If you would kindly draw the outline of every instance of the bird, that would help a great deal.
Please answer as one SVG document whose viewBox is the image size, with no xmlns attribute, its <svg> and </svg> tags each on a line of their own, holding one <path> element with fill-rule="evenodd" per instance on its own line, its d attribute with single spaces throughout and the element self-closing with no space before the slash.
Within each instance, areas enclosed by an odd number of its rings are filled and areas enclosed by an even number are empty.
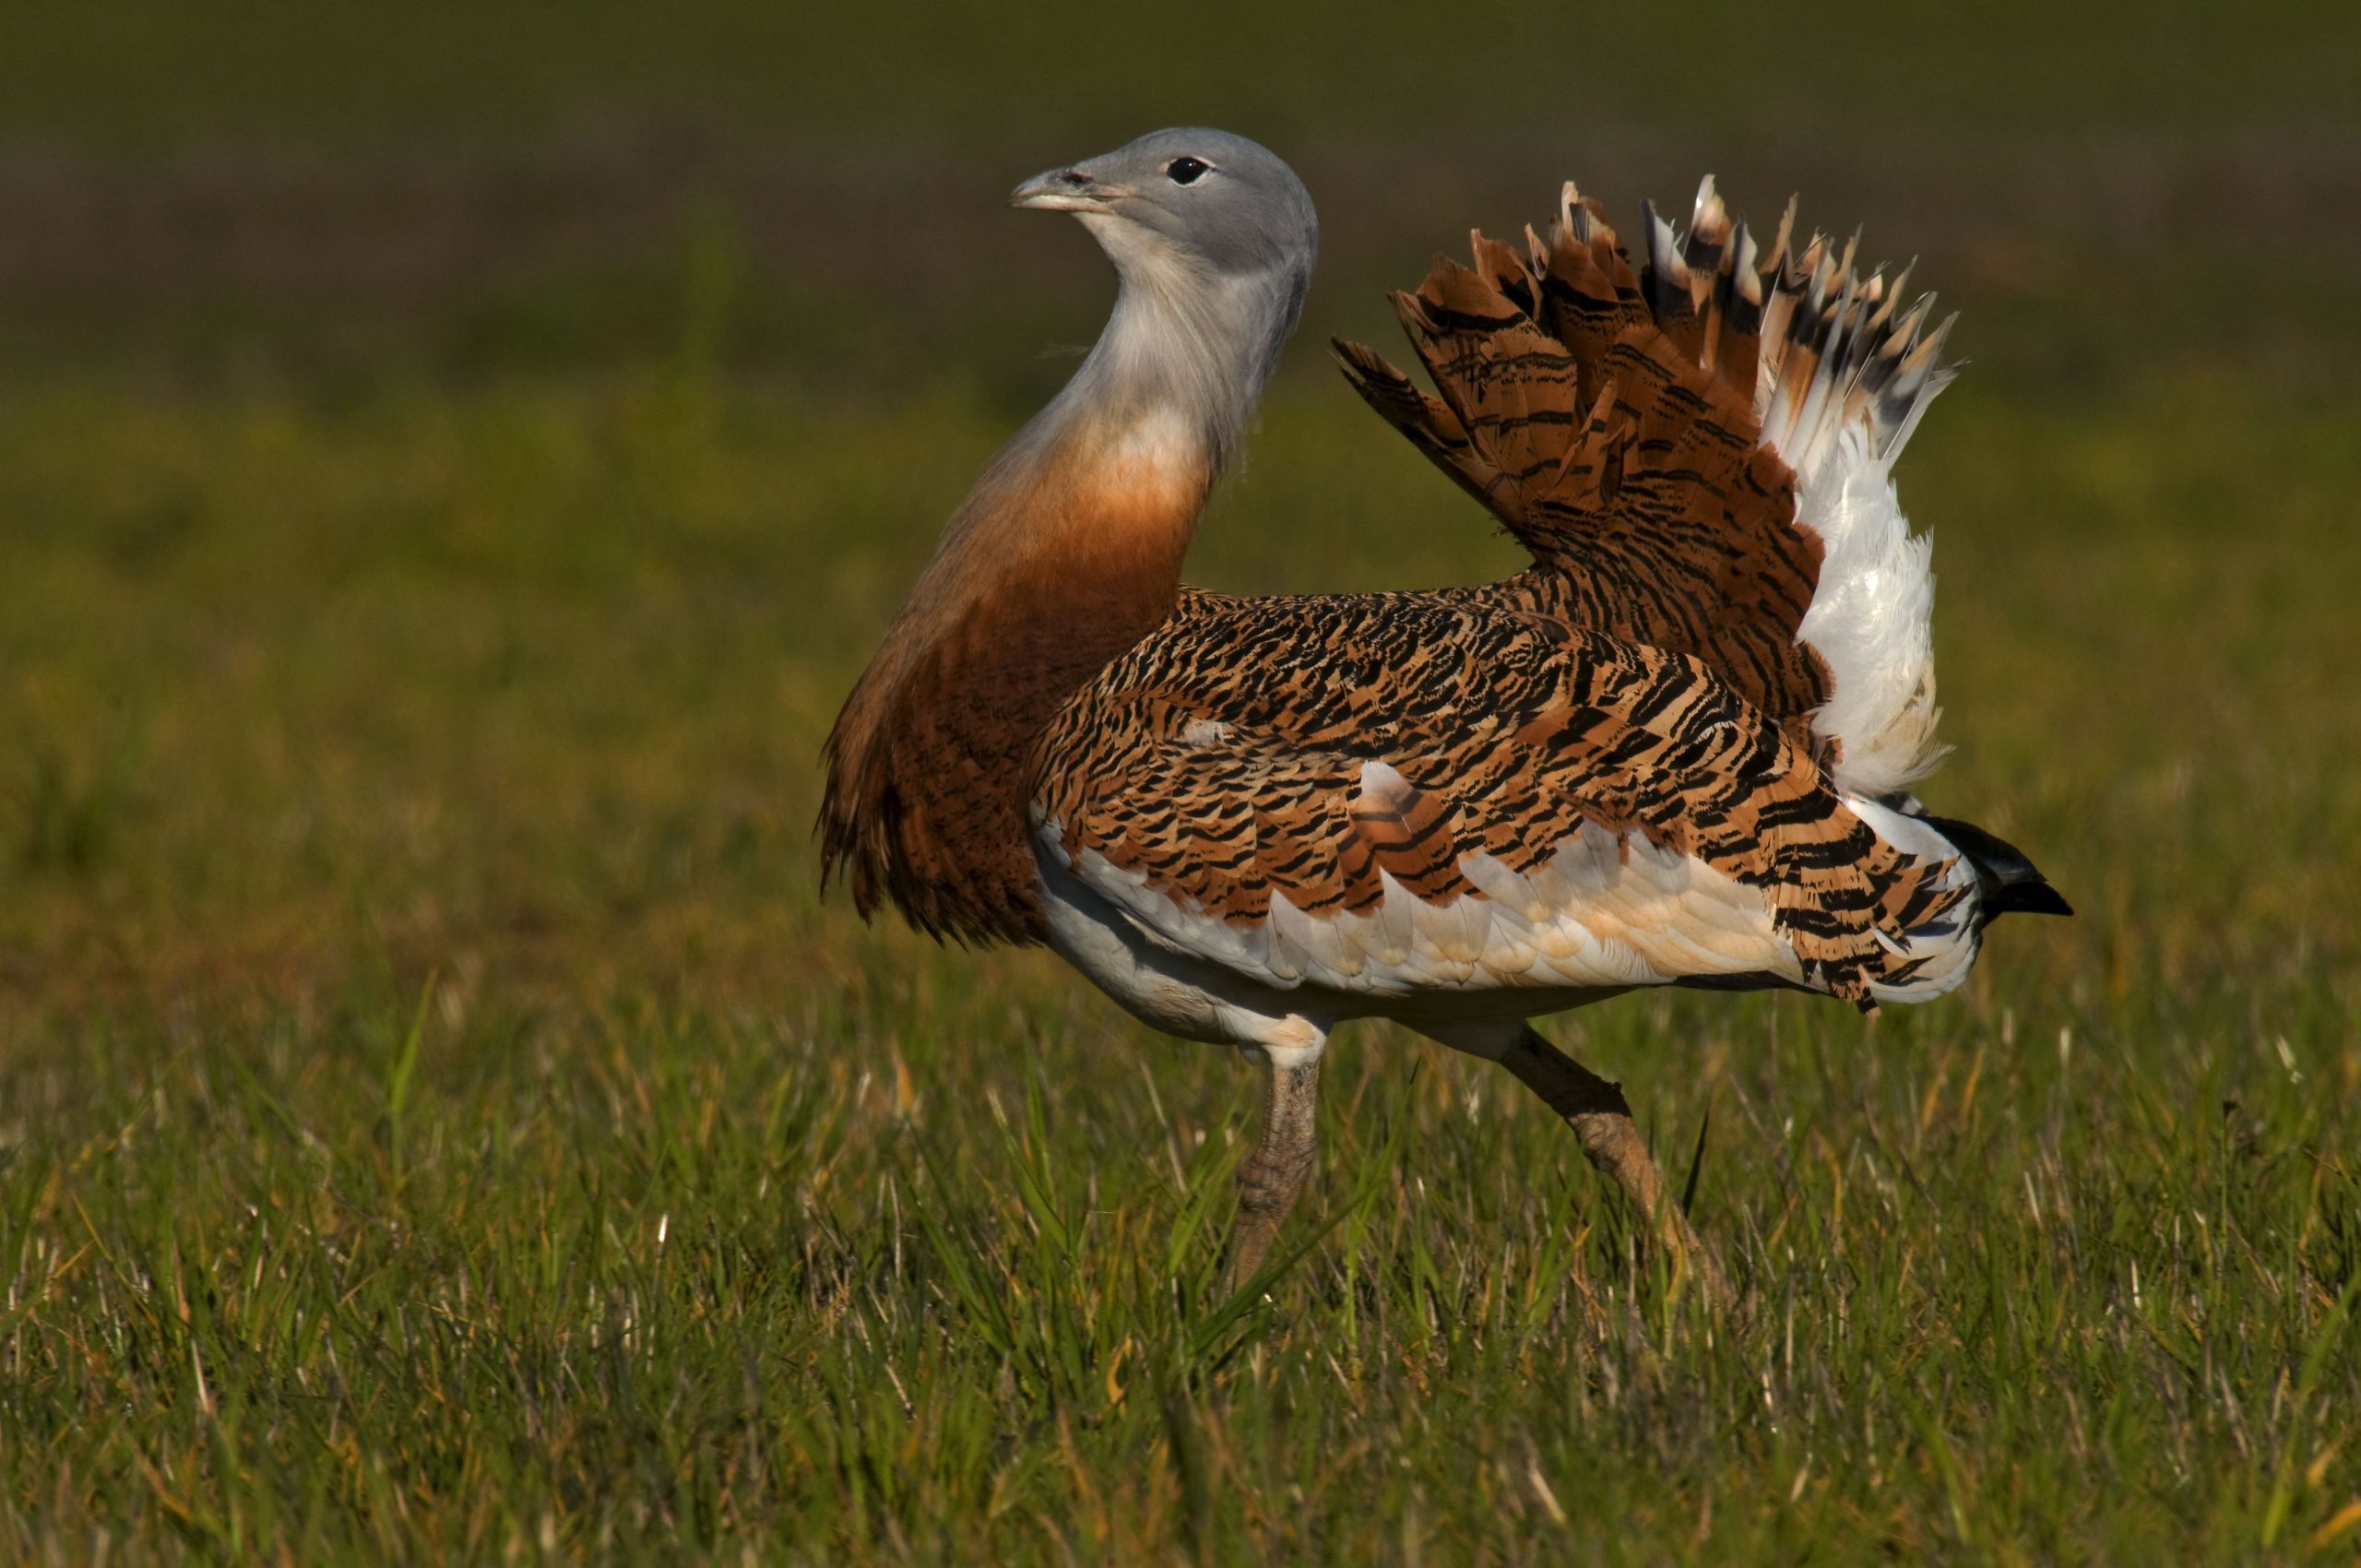
<svg viewBox="0 0 2361 1568">
<path fill-rule="evenodd" d="M 1437 590 L 1251 597 L 1183 586 L 1182 555 L 1302 310 L 1319 244 L 1314 204 L 1287 162 L 1246 137 L 1181 126 L 1024 181 L 1012 206 L 1076 217 L 1114 266 L 1119 293 L 1104 330 L 1068 384 L 985 466 L 845 704 L 823 750 L 822 883 L 846 882 L 863 919 L 892 904 L 919 931 L 962 945 L 1046 944 L 1131 1015 L 1170 1036 L 1232 1048 L 1267 1072 L 1259 1138 L 1241 1161 L 1222 1277 L 1232 1292 L 1256 1280 L 1315 1165 L 1319 1064 L 1338 1026 L 1376 1016 L 1504 1067 L 1569 1124 L 1588 1161 L 1628 1197 L 1675 1273 L 1717 1306 L 1734 1301 L 1728 1272 L 1672 1195 L 1620 1088 L 1552 1045 L 1534 1020 L 1646 987 L 1800 990 L 1875 1011 L 1952 991 L 2003 912 L 2071 913 L 2028 858 L 1989 832 L 1928 813 L 1912 790 L 1939 760 L 1928 543 L 1904 517 L 1891 470 L 1928 403 L 1953 375 L 1930 305 L 1828 237 L 1797 238 L 1793 201 L 1768 247 L 1730 216 L 1708 176 L 1683 234 L 1647 206 L 1634 260 L 1595 202 L 1566 183 L 1550 228 L 1515 246 L 1483 236 L 1392 303 L 1432 391 L 1358 343 L 1332 345 L 1349 386 L 1525 547 L 1531 564 L 1497 583 Z"/>
</svg>

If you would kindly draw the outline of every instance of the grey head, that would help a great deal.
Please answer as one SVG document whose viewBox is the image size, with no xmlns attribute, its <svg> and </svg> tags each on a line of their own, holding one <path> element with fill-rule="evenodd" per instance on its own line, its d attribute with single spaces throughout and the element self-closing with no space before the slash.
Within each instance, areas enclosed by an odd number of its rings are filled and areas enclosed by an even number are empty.
<svg viewBox="0 0 2361 1568">
<path fill-rule="evenodd" d="M 1011 194 L 1013 207 L 1076 214 L 1114 263 L 1124 285 L 1115 319 L 1070 397 L 1117 392 L 1108 381 L 1180 380 L 1219 450 L 1228 450 L 1298 317 L 1317 253 L 1317 221 L 1310 196 L 1292 170 L 1270 150 L 1245 137 L 1213 128 L 1157 130 L 1115 150 L 1034 176 Z"/>
<path fill-rule="evenodd" d="M 1208 128 L 1171 128 L 1152 133 L 1111 152 L 1035 176 L 1012 193 L 1012 206 L 1115 220 L 1113 224 L 1089 224 L 1121 266 L 1116 244 L 1133 241 L 1124 229 L 1142 231 L 1154 249 L 1169 251 L 1221 274 L 1309 272 L 1316 251 L 1317 223 L 1311 198 L 1293 171 L 1271 151 L 1244 137 Z"/>
</svg>

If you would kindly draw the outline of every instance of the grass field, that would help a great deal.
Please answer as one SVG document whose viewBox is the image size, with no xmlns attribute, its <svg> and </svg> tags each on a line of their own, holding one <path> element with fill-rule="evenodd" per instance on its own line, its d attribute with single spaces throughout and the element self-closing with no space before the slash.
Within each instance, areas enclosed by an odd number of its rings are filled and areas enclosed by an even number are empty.
<svg viewBox="0 0 2361 1568">
<path fill-rule="evenodd" d="M 2027 847 L 2082 914 L 2002 924 L 1963 993 L 1875 1023 L 1803 998 L 1632 997 L 1553 1024 L 1556 1038 L 1625 1086 L 1678 1174 L 1704 1128 L 1698 1216 L 1753 1292 L 1745 1319 L 1715 1323 L 1655 1273 L 1562 1126 L 1500 1074 L 1377 1027 L 1340 1039 L 1321 1118 L 1324 1163 L 1268 1302 L 1221 1302 L 1212 1282 L 1258 1080 L 1233 1058 L 1145 1033 L 1039 955 L 945 953 L 818 897 L 810 843 L 818 739 L 951 505 L 1104 305 L 1079 237 L 1045 225 L 1036 252 L 976 220 L 976 266 L 914 263 L 908 295 L 826 269 L 730 206 L 729 186 L 643 245 L 447 286 L 433 268 L 280 299 L 183 233 L 196 291 L 116 274 L 80 291 L 0 244 L 0 345 L 23 350 L 0 387 L 0 1527 L 5 1561 L 1546 1562 L 2352 1562 L 2361 1548 L 2361 394 L 2353 220 L 2321 208 L 2284 244 L 2294 264 L 2240 294 L 2241 248 L 2176 210 L 2164 245 L 1915 198 L 1924 279 L 1965 297 L 1967 372 L 1913 443 L 1903 494 L 1938 540 L 1938 645 L 1953 757 L 1926 795 Z M 1192 576 L 1264 592 L 1471 581 L 1515 559 L 1466 503 L 1355 402 L 1304 341 L 1271 393 L 1250 464 L 1208 517 Z M 1 59 L 0 209 L 30 210 L 7 148 L 305 134 L 306 158 L 449 109 L 475 137 L 510 135 L 492 84 L 432 76 L 333 106 L 266 72 L 251 98 L 170 99 L 150 62 L 49 42 Z M 1385 333 L 1364 282 L 1455 239 L 1446 148 L 1395 213 L 1369 194 L 1333 207 L 1315 323 Z M 2342 21 L 2274 43 L 2190 113 L 2228 124 L 2334 56 Z M 2085 105 L 2178 174 L 2173 69 Z M 593 28 L 525 91 L 560 98 L 624 50 Z M 165 174 L 115 150 L 72 223 Z M 1876 159 L 1821 160 L 1847 194 L 1912 179 Z M 1319 113 L 1349 121 L 1354 55 L 1315 83 Z M 692 37 L 662 68 L 689 82 L 729 76 Z M 1744 153 L 1750 197 L 1783 175 L 1779 148 Z M 2093 22 L 2024 90 L 2094 58 Z M 914 122 L 921 149 L 962 107 L 934 98 Z M 2345 179 L 2351 129 L 2305 144 Z M 1078 124 L 1121 108 L 1097 76 Z M 1018 173 L 986 163 L 979 211 Z M 2155 233 L 2129 195 L 2106 222 Z"/>
</svg>

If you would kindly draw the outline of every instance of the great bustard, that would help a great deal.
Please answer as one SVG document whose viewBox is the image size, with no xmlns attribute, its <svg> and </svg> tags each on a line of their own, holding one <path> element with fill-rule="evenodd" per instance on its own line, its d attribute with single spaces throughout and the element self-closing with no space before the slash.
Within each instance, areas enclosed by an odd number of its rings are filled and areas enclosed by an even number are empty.
<svg viewBox="0 0 2361 1568">
<path fill-rule="evenodd" d="M 1958 985 L 1999 912 L 2067 910 L 2023 857 L 1978 829 L 1926 814 L 1906 789 L 1937 761 L 1928 549 L 1902 517 L 1889 468 L 1947 374 L 1927 311 L 1819 237 L 1796 250 L 1783 222 L 1767 264 L 1705 182 L 1685 241 L 1650 212 L 1637 273 L 1596 208 L 1567 185 L 1554 228 L 1519 251 L 1477 236 L 1473 268 L 1442 261 L 1397 310 L 1440 398 L 1357 344 L 1335 345 L 1351 384 L 1526 545 L 1532 566 L 1483 588 L 1331 597 L 1237 598 L 1181 587 L 1180 562 L 1201 509 L 1297 319 L 1316 252 L 1314 208 L 1294 172 L 1260 145 L 1216 130 L 1170 129 L 1022 184 L 1014 206 L 1076 214 L 1116 265 L 1121 287 L 1109 325 L 1074 378 L 987 467 L 845 707 L 828 742 L 824 870 L 846 872 L 864 915 L 889 898 L 923 930 L 972 942 L 1047 943 L 1130 1012 L 1172 1035 L 1235 1046 L 1272 1068 L 1261 1141 L 1243 1167 L 1228 1277 L 1252 1277 L 1311 1169 L 1318 1062 L 1339 1021 L 1382 1016 L 1506 1067 L 1554 1108 L 1716 1300 L 1726 1277 L 1669 1197 L 1619 1091 L 1544 1041 L 1528 1020 L 1643 986 L 1791 987 L 1874 1006 L 1934 997 Z"/>
</svg>

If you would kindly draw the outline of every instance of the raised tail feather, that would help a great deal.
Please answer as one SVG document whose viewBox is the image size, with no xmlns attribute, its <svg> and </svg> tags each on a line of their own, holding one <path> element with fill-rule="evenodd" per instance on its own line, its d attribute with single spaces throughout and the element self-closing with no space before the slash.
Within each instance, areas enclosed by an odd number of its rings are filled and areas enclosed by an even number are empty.
<svg viewBox="0 0 2361 1568">
<path fill-rule="evenodd" d="M 1489 510 L 1561 584 L 1568 617 L 1624 639 L 1691 654 L 1717 670 L 1757 707 L 1810 738 L 1841 783 L 1867 794 L 1891 793 L 1937 762 L 1927 544 L 1910 534 L 1891 488 L 1890 469 L 1928 400 L 1950 378 L 1940 350 L 1950 322 L 1927 334 L 1930 300 L 1901 310 L 1901 284 L 1856 270 L 1856 246 L 1817 236 L 1794 252 L 1791 205 L 1764 263 L 1747 226 L 1732 220 L 1707 178 L 1685 237 L 1648 208 L 1643 263 L 1636 272 L 1597 208 L 1568 184 L 1547 241 L 1527 230 L 1523 252 L 1476 234 L 1472 267 L 1440 258 L 1418 291 L 1394 295 L 1397 315 L 1441 396 L 1428 393 L 1365 346 L 1335 343 L 1346 375 L 1375 409 Z"/>
</svg>

